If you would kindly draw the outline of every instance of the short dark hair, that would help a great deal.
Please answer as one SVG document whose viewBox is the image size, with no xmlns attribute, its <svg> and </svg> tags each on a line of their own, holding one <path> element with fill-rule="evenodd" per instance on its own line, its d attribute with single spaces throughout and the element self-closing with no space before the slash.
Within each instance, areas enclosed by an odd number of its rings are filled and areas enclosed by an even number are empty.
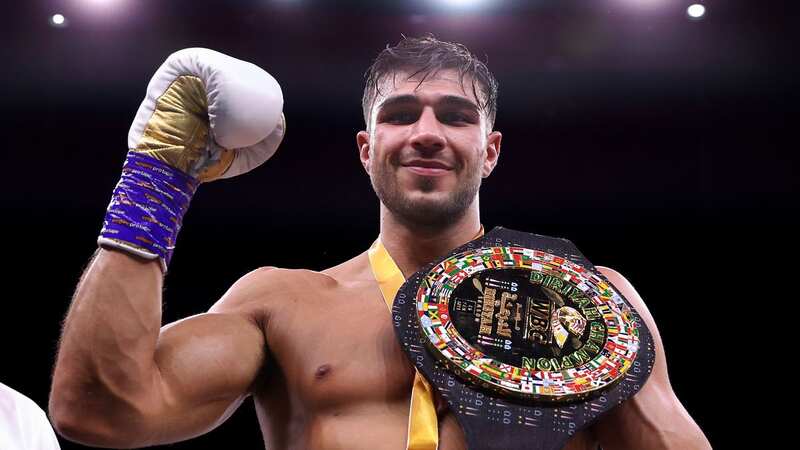
<svg viewBox="0 0 800 450">
<path fill-rule="evenodd" d="M 481 111 L 485 112 L 488 119 L 489 130 L 493 127 L 496 115 L 498 83 L 484 62 L 478 59 L 463 44 L 440 41 L 431 34 L 420 37 L 403 37 L 394 47 L 388 46 L 382 50 L 365 74 L 366 82 L 362 100 L 362 105 L 365 123 L 369 127 L 372 104 L 380 93 L 380 83 L 386 76 L 402 72 L 409 72 L 409 78 L 422 75 L 419 84 L 423 83 L 428 76 L 434 75 L 441 70 L 454 69 L 458 70 L 460 83 L 464 88 L 464 76 L 471 75 L 473 93 L 478 100 Z"/>
</svg>

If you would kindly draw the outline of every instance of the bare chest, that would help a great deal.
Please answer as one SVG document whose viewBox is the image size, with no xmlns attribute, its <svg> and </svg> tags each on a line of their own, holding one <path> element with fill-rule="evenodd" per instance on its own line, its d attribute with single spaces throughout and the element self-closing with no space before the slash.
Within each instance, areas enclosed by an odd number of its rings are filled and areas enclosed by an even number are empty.
<svg viewBox="0 0 800 450">
<path fill-rule="evenodd" d="M 310 409 L 343 408 L 362 402 L 380 402 L 407 401 L 413 381 L 414 370 L 395 338 L 389 311 L 376 285 L 310 290 L 305 297 L 302 289 L 298 291 L 303 298 L 292 299 L 271 318 L 267 338 L 274 361 L 283 373 L 287 390 L 293 394 L 293 399 Z"/>
<path fill-rule="evenodd" d="M 346 441 L 345 435 L 360 436 L 361 442 L 375 441 L 374 449 L 379 441 L 393 448 L 406 439 L 408 407 L 415 371 L 396 338 L 388 308 L 376 284 L 366 284 L 361 286 L 324 289 L 301 288 L 269 317 L 267 335 L 270 354 L 268 372 L 274 373 L 258 400 L 262 407 L 262 429 L 274 448 L 290 448 L 279 444 L 278 436 L 301 436 L 306 448 L 328 448 L 330 442 Z M 463 449 L 463 434 L 450 412 L 448 420 L 440 424 L 442 450 Z M 567 443 L 566 450 L 597 449 L 594 440 L 587 432 L 580 432 Z"/>
</svg>

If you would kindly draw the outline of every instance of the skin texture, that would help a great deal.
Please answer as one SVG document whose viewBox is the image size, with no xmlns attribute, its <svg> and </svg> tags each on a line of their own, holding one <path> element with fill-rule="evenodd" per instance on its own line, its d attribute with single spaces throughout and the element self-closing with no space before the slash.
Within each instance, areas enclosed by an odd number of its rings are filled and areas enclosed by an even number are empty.
<svg viewBox="0 0 800 450">
<path fill-rule="evenodd" d="M 260 268 L 239 279 L 208 312 L 161 327 L 162 275 L 157 262 L 141 260 L 121 252 L 100 249 L 79 283 L 65 324 L 53 379 L 50 412 L 58 431 L 68 438 L 91 445 L 131 448 L 185 440 L 211 430 L 227 418 L 246 397 L 253 396 L 266 446 L 271 449 L 405 449 L 409 402 L 414 371 L 395 338 L 387 308 L 370 269 L 366 252 L 322 272 Z M 406 276 L 474 237 L 480 228 L 478 190 L 481 180 L 491 174 L 500 155 L 501 133 L 487 129 L 485 115 L 469 106 L 478 102 L 470 90 L 464 91 L 453 72 L 445 71 L 419 85 L 401 76 L 376 99 L 368 129 L 357 134 L 359 157 L 381 201 L 380 220 L 382 242 Z M 599 421 L 594 427 L 577 433 L 566 449 L 591 449 L 602 443 L 604 449 L 699 449 L 711 446 L 671 390 L 658 329 L 644 304 L 629 282 L 611 269 L 599 268 L 642 315 L 655 339 L 658 355 L 652 377 L 638 394 Z M 440 450 L 465 449 L 460 427 L 439 398 Z M 437 172 L 418 168 L 433 165 L 447 168 Z"/>
</svg>

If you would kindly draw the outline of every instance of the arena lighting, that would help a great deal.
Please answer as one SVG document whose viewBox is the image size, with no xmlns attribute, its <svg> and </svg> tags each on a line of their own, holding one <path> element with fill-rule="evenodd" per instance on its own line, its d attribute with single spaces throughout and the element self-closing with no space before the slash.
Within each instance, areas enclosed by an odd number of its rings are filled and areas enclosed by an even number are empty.
<svg viewBox="0 0 800 450">
<path fill-rule="evenodd" d="M 68 0 L 74 5 L 76 12 L 80 14 L 82 18 L 92 18 L 102 20 L 117 17 L 124 17 L 130 12 L 131 8 L 136 6 L 138 2 L 127 0 Z"/>
<path fill-rule="evenodd" d="M 449 7 L 456 8 L 467 8 L 477 6 L 488 2 L 488 0 L 439 0 L 439 2 Z"/>
<path fill-rule="evenodd" d="M 86 4 L 91 6 L 98 7 L 112 6 L 120 2 L 117 0 L 82 0 L 82 2 Z"/>
<path fill-rule="evenodd" d="M 687 14 L 690 18 L 695 19 L 699 19 L 703 17 L 705 13 L 705 7 L 701 4 L 691 4 L 687 9 Z"/>
<path fill-rule="evenodd" d="M 674 4 L 676 0 L 613 0 L 613 3 L 619 4 L 625 8 L 632 11 L 648 13 L 655 13 L 669 9 Z"/>
<path fill-rule="evenodd" d="M 57 13 L 52 15 L 49 19 L 49 23 L 53 26 L 59 28 L 61 28 L 66 27 L 67 23 L 65 16 L 59 13 Z"/>
</svg>

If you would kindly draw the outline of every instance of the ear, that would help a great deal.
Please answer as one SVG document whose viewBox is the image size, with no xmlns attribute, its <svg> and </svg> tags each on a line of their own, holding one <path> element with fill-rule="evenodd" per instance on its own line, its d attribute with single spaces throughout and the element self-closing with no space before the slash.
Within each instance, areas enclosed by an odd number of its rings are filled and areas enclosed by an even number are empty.
<svg viewBox="0 0 800 450">
<path fill-rule="evenodd" d="M 498 161 L 502 138 L 502 134 L 498 131 L 493 131 L 487 136 L 486 153 L 486 158 L 483 164 L 482 171 L 482 178 L 487 178 L 492 172 Z"/>
<path fill-rule="evenodd" d="M 370 174 L 370 163 L 369 140 L 370 136 L 367 131 L 359 131 L 356 137 L 360 160 L 367 174 Z"/>
</svg>

